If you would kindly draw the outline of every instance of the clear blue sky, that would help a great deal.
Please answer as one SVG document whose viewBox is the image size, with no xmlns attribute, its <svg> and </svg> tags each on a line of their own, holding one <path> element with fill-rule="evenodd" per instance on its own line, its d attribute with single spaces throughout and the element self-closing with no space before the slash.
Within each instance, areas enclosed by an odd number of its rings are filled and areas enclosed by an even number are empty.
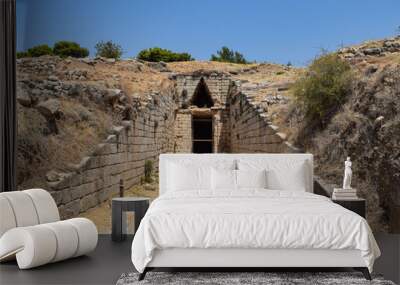
<svg viewBox="0 0 400 285">
<path fill-rule="evenodd" d="M 17 42 L 18 50 L 23 50 L 37 44 L 46 43 L 50 45 L 59 40 L 70 40 L 78 42 L 83 46 L 89 48 L 91 57 L 95 54 L 94 45 L 101 40 L 112 40 L 120 44 L 125 51 L 124 58 L 136 55 L 141 49 L 158 46 L 176 51 L 185 51 L 191 53 L 196 59 L 205 60 L 221 46 L 225 45 L 243 53 L 247 59 L 252 60 L 285 63 L 289 61 L 296 65 L 305 65 L 322 49 L 334 50 L 341 45 L 355 44 L 365 40 L 393 36 L 400 23 L 400 0 L 259 0 L 204 0 L 200 1 L 190 0 L 33 0 L 17 0 Z"/>
</svg>

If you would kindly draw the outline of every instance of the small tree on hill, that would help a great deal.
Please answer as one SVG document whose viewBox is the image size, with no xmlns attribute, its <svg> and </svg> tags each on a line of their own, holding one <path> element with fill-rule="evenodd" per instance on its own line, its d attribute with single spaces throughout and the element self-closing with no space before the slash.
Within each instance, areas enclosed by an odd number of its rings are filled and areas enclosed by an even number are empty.
<svg viewBox="0 0 400 285">
<path fill-rule="evenodd" d="M 173 52 L 167 49 L 163 49 L 158 47 L 154 47 L 154 48 L 145 49 L 139 52 L 137 56 L 138 59 L 146 61 L 155 62 L 163 61 L 164 62 L 190 61 L 194 59 L 192 57 L 189 53 L 183 52 L 184 53 L 179 53 Z"/>
<path fill-rule="evenodd" d="M 29 57 L 29 56 L 28 52 L 24 51 L 20 51 L 22 52 L 17 52 L 16 55 L 17 59 Z"/>
<path fill-rule="evenodd" d="M 89 53 L 88 49 L 81 47 L 78 43 L 69 41 L 60 41 L 56 43 L 55 42 L 53 49 L 53 53 L 63 58 L 64 58 L 69 56 L 79 58 L 86 57 L 90 54 Z"/>
<path fill-rule="evenodd" d="M 37 57 L 45 55 L 51 55 L 53 54 L 53 50 L 47 45 L 46 44 L 42 45 L 38 45 L 28 49 L 26 53 L 24 55 L 31 57 Z"/>
<path fill-rule="evenodd" d="M 230 49 L 225 46 L 220 49 L 222 50 L 217 51 L 217 55 L 212 54 L 210 61 L 228 62 L 233 63 L 244 64 L 248 63 L 248 62 L 241 53 L 238 52 Z"/>
<path fill-rule="evenodd" d="M 305 74 L 294 83 L 292 90 L 295 97 L 305 110 L 306 117 L 311 121 L 319 121 L 321 126 L 345 101 L 346 97 L 349 93 L 351 89 L 351 83 L 354 76 L 349 63 L 342 59 L 336 54 L 324 54 L 320 57 L 315 59 L 309 67 Z"/>
<path fill-rule="evenodd" d="M 105 42 L 101 41 L 95 45 L 96 52 L 96 56 L 104 57 L 107 58 L 111 58 L 120 59 L 123 53 L 122 47 L 119 45 L 110 41 Z"/>
</svg>

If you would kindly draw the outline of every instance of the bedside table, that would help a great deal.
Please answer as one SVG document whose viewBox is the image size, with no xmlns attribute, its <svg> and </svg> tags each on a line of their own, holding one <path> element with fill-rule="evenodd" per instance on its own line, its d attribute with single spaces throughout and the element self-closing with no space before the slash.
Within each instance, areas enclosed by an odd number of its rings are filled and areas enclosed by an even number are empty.
<svg viewBox="0 0 400 285">
<path fill-rule="evenodd" d="M 343 207 L 356 213 L 364 218 L 366 217 L 366 200 L 364 199 L 358 198 L 356 199 L 340 200 L 332 199 L 333 202 L 342 206 Z"/>
<path fill-rule="evenodd" d="M 148 208 L 150 202 L 150 198 L 142 197 L 120 197 L 112 199 L 112 241 L 123 241 L 126 237 L 126 229 L 127 225 L 125 212 L 130 211 L 135 212 L 135 231 L 137 231 L 138 227 Z"/>
</svg>

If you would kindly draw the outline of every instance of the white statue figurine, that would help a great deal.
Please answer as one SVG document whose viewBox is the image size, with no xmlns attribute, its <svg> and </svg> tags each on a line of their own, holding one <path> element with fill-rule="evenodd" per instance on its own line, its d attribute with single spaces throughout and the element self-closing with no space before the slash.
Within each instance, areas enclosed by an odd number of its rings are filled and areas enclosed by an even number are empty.
<svg viewBox="0 0 400 285">
<path fill-rule="evenodd" d="M 344 181 L 343 179 L 343 189 L 353 189 L 351 188 L 352 172 L 352 168 L 351 170 L 352 163 L 349 156 L 348 158 L 347 156 L 347 160 L 345 162 Z"/>
</svg>

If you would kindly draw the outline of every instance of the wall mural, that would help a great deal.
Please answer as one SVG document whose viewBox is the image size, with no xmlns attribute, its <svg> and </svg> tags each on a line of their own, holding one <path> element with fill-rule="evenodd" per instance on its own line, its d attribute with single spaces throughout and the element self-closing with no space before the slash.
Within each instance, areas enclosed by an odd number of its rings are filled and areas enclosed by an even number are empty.
<svg viewBox="0 0 400 285">
<path fill-rule="evenodd" d="M 367 218 L 374 231 L 400 232 L 400 189 L 400 152 L 399 110 L 400 70 L 392 59 L 400 57 L 400 37 L 394 37 L 342 48 L 319 56 L 306 67 L 262 62 L 250 62 L 239 52 L 224 47 L 208 61 L 194 60 L 192 55 L 155 47 L 143 50 L 133 57 L 124 57 L 122 46 L 112 41 L 97 41 L 95 55 L 82 44 L 70 41 L 61 41 L 36 45 L 20 40 L 17 64 L 18 140 L 18 189 L 41 188 L 50 191 L 63 218 L 86 216 L 98 223 L 100 231 L 109 232 L 109 200 L 123 189 L 125 195 L 146 195 L 153 198 L 158 196 L 158 156 L 162 153 L 285 153 L 308 152 L 314 154 L 317 188 L 329 196 L 335 187 L 340 187 L 343 180 L 343 161 L 350 155 L 353 165 L 352 185 L 357 189 L 357 196 L 367 199 Z"/>
</svg>

